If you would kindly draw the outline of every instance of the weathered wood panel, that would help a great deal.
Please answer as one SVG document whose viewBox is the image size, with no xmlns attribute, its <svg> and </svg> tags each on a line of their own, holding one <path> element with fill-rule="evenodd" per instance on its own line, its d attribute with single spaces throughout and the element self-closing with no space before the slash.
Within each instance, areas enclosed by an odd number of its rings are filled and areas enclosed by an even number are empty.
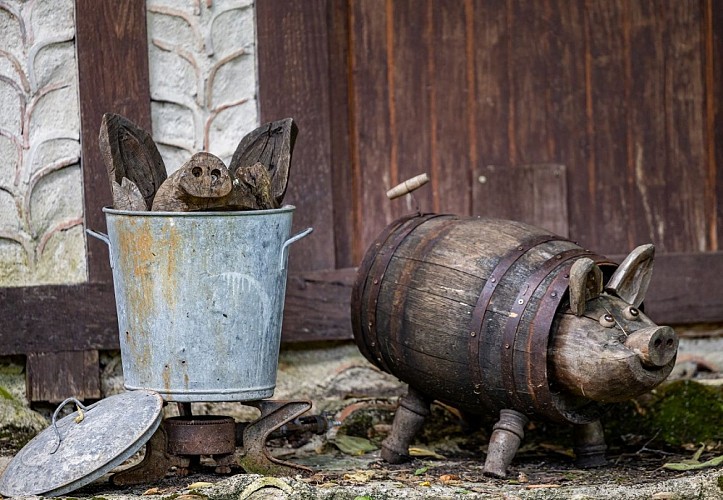
<svg viewBox="0 0 723 500">
<path fill-rule="evenodd" d="M 333 205 L 331 174 L 331 152 L 329 128 L 330 112 L 327 2 L 288 2 L 284 0 L 265 0 L 256 4 L 259 79 L 262 83 L 259 90 L 261 122 L 272 121 L 288 117 L 294 118 L 300 130 L 296 143 L 285 202 L 298 206 L 293 220 L 295 231 L 311 226 L 315 228 L 313 235 L 295 244 L 289 258 L 289 268 L 293 270 L 311 270 L 335 267 Z"/>
<path fill-rule="evenodd" d="M 353 261 L 358 264 L 365 249 L 392 218 L 392 206 L 385 196 L 386 190 L 399 181 L 395 168 L 397 143 L 395 137 L 398 133 L 392 99 L 394 86 L 393 55 L 389 39 L 394 36 L 391 14 L 386 10 L 391 7 L 391 2 L 380 0 L 352 2 L 350 8 L 350 97 L 352 121 L 351 135 L 353 170 L 357 187 L 354 192 L 358 205 L 354 215 L 354 230 Z"/>
<path fill-rule="evenodd" d="M 426 189 L 431 193 L 433 211 L 466 215 L 471 214 L 472 172 L 470 166 L 476 164 L 476 150 L 477 132 L 475 128 L 474 113 L 468 112 L 475 106 L 474 91 L 474 69 L 473 64 L 474 42 L 471 19 L 472 0 L 428 0 L 427 8 L 434 9 L 430 17 L 430 40 L 431 48 L 429 68 L 429 82 L 431 97 L 429 172 L 431 176 L 431 186 Z"/>
<path fill-rule="evenodd" d="M 511 168 L 500 166 L 489 166 L 478 169 L 479 175 L 474 184 L 473 195 L 473 213 L 486 217 L 516 220 L 541 227 L 561 236 L 569 237 L 566 170 L 564 165 L 527 165 Z"/>
<path fill-rule="evenodd" d="M 26 365 L 26 390 L 28 399 L 32 401 L 44 401 L 57 404 L 70 397 L 74 397 L 81 400 L 92 399 L 100 399 L 101 395 L 100 386 L 100 373 L 98 351 L 64 351 L 50 353 L 36 352 L 28 354 Z"/>
</svg>

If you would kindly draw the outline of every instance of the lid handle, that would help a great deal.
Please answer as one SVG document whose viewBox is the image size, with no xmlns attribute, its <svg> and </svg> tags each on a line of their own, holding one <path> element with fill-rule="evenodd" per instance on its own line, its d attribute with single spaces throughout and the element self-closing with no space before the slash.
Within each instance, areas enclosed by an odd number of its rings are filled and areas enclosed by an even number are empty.
<svg viewBox="0 0 723 500">
<path fill-rule="evenodd" d="M 71 397 L 63 401 L 56 409 L 53 414 L 52 419 L 52 426 L 55 433 L 57 437 L 57 444 L 54 450 L 49 454 L 54 454 L 59 449 L 62 439 L 58 428 L 56 422 L 57 417 L 60 411 L 64 406 L 70 402 L 75 402 L 79 415 L 76 419 L 76 423 L 82 422 L 83 415 L 82 410 L 87 411 L 88 408 L 81 403 L 75 398 Z"/>
</svg>

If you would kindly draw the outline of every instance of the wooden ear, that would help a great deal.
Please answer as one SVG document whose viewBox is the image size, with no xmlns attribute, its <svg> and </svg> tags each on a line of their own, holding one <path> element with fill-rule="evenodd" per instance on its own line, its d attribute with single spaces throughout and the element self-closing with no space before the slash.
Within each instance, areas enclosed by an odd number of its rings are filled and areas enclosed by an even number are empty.
<svg viewBox="0 0 723 500">
<path fill-rule="evenodd" d="M 653 264 L 655 249 L 652 243 L 635 248 L 625 259 L 612 276 L 605 287 L 606 291 L 619 297 L 635 307 L 639 307 L 643 301 L 652 277 Z"/>
<path fill-rule="evenodd" d="M 602 272 L 598 266 L 589 258 L 581 258 L 574 262 L 570 272 L 569 289 L 570 307 L 573 313 L 578 316 L 582 316 L 585 310 L 585 306 L 587 301 L 599 296 L 603 289 L 603 277 Z"/>
<path fill-rule="evenodd" d="M 155 143 L 149 133 L 122 116 L 110 113 L 105 113 L 102 119 L 99 137 L 99 145 L 103 159 L 107 169 L 111 188 L 116 184 L 122 186 L 124 177 L 137 187 L 144 199 L 147 207 L 151 207 L 157 190 L 167 178 L 166 168 Z M 119 199 L 119 205 L 124 203 Z"/>
<path fill-rule="evenodd" d="M 280 206 L 286 191 L 291 160 L 296 138 L 298 133 L 298 128 L 291 117 L 262 125 L 242 138 L 231 160 L 229 167 L 232 176 L 237 177 L 237 169 L 250 167 L 257 163 L 263 164 L 267 169 L 270 175 L 271 181 L 272 194 L 278 206 Z"/>
</svg>

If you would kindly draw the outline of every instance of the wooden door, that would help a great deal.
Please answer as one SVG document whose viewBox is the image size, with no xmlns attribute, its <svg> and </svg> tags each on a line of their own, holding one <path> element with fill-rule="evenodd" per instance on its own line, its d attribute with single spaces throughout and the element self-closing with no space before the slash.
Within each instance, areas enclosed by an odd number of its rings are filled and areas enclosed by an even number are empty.
<svg viewBox="0 0 723 500">
<path fill-rule="evenodd" d="M 294 169 L 313 174 L 312 196 L 294 193 L 299 211 L 317 213 L 323 237 L 301 250 L 316 258 L 302 260 L 321 269 L 356 265 L 375 235 L 396 216 L 415 210 L 515 217 L 538 213 L 582 245 L 618 259 L 638 244 L 653 242 L 658 250 L 657 268 L 647 304 L 649 312 L 661 322 L 683 323 L 723 321 L 723 293 L 716 282 L 723 272 L 723 182 L 718 164 L 723 160 L 721 107 L 723 8 L 714 1 L 670 2 L 663 0 L 538 1 L 506 0 L 323 0 L 294 2 L 260 0 L 257 5 L 262 118 L 267 119 L 295 113 L 301 126 Z M 390 186 L 425 170 L 433 181 L 410 197 L 389 203 L 384 194 Z M 534 196 L 547 207 L 535 207 Z"/>
</svg>

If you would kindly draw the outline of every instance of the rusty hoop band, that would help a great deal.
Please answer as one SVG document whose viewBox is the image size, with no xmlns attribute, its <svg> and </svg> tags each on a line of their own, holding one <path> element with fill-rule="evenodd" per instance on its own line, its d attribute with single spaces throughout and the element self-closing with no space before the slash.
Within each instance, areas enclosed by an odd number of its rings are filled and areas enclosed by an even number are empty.
<svg viewBox="0 0 723 500">
<path fill-rule="evenodd" d="M 384 371 L 392 374 L 386 359 L 379 347 L 376 325 L 376 307 L 384 276 L 393 256 L 397 249 L 411 232 L 426 221 L 440 217 L 455 217 L 447 214 L 412 214 L 398 219 L 390 224 L 377 239 L 367 252 L 359 269 L 354 291 L 360 290 L 362 283 L 364 288 L 357 297 L 353 296 L 353 311 L 352 316 L 360 322 L 358 326 L 362 339 L 357 339 L 357 344 L 367 359 Z M 374 317 L 368 319 L 366 325 L 362 320 L 362 301 L 367 294 L 366 307 L 366 312 L 374 311 Z M 390 245 L 386 245 L 391 238 Z M 377 249 L 373 253 L 372 248 Z"/>
<path fill-rule="evenodd" d="M 475 389 L 474 393 L 479 396 L 482 401 L 483 405 L 491 408 L 495 406 L 485 387 L 480 357 L 480 346 L 484 341 L 482 333 L 487 314 L 487 310 L 497 286 L 510 268 L 519 258 L 532 248 L 549 241 L 565 240 L 564 238 L 551 234 L 537 235 L 521 242 L 513 249 L 501 257 L 497 264 L 485 283 L 473 311 L 470 327 L 469 358 L 469 364 L 471 372 L 471 379 Z"/>
<path fill-rule="evenodd" d="M 532 404 L 535 412 L 557 422 L 566 423 L 572 421 L 569 416 L 564 414 L 558 406 L 552 396 L 547 375 L 547 351 L 549 336 L 556 313 L 569 288 L 569 273 L 573 263 L 568 261 L 556 276 L 547 288 L 538 308 L 534 319 L 531 324 L 532 330 L 526 340 L 526 346 L 524 360 L 528 377 L 528 387 L 532 400 Z M 588 256 L 599 266 L 618 266 L 600 255 L 592 254 Z M 581 420 L 572 423 L 586 423 Z"/>
<path fill-rule="evenodd" d="M 522 395 L 518 394 L 515 376 L 515 360 L 518 350 L 526 346 L 526 342 L 529 332 L 522 332 L 518 331 L 520 323 L 532 297 L 544 281 L 559 268 L 569 261 L 584 256 L 592 255 L 590 251 L 577 247 L 562 252 L 549 259 L 530 276 L 524 284 L 525 288 L 518 293 L 510 309 L 509 318 L 506 322 L 502 337 L 500 364 L 503 386 L 511 401 L 511 407 L 522 410 L 529 408 L 528 404 L 522 400 Z M 533 365 L 533 370 L 541 367 L 534 366 Z"/>
<path fill-rule="evenodd" d="M 412 277 L 412 271 L 411 266 L 404 266 L 396 282 L 393 297 L 394 310 L 398 312 L 390 318 L 389 329 L 389 338 L 392 342 L 388 346 L 391 352 L 396 346 L 400 345 L 400 335 L 403 329 L 404 316 L 401 312 L 406 311 L 406 303 L 409 296 L 408 285 Z M 429 230 L 415 247 L 414 258 L 426 263 L 426 257 L 435 246 L 439 239 L 444 237 L 453 227 L 458 218 L 450 216 L 438 224 L 436 228 Z M 399 353 L 396 352 L 387 354 L 392 355 L 399 360 Z M 393 253 L 395 255 L 399 245 L 395 245 Z M 395 364 L 391 359 L 385 359 L 387 363 L 391 362 Z M 411 230 L 404 239 L 411 234 Z M 428 218 L 425 222 L 432 220 Z M 386 355 L 382 353 L 383 358 Z"/>
</svg>

